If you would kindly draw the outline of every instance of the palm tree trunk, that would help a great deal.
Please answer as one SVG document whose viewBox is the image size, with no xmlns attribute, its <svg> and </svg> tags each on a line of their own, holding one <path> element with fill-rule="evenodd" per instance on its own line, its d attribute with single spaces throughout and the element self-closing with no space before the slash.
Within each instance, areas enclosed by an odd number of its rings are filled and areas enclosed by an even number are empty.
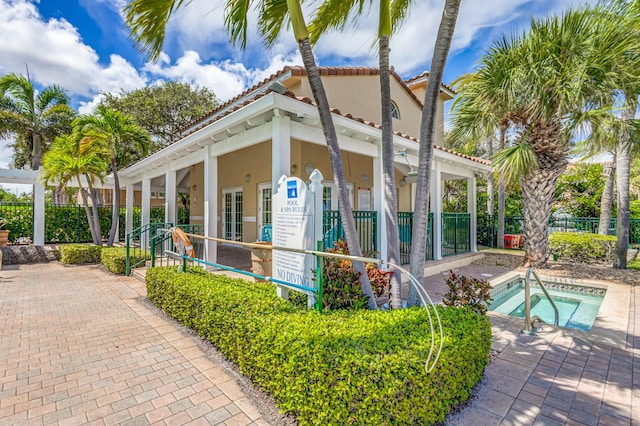
<svg viewBox="0 0 640 426">
<path fill-rule="evenodd" d="M 111 159 L 111 165 L 113 173 L 114 185 L 114 194 L 112 208 L 112 222 L 108 240 L 107 242 L 107 246 L 112 246 L 117 232 L 119 227 L 119 223 L 120 192 L 119 177 L 117 171 L 116 159 L 113 156 Z"/>
<path fill-rule="evenodd" d="M 497 248 L 504 249 L 504 241 L 505 219 L 505 209 L 506 189 L 506 185 L 502 177 L 498 175 L 498 213 L 497 236 Z M 506 146 L 505 137 L 506 139 L 506 128 L 501 125 L 500 132 L 499 150 L 504 150 Z"/>
<path fill-rule="evenodd" d="M 102 241 L 101 228 L 99 220 L 98 203 L 97 191 L 90 183 L 89 190 L 89 195 L 92 201 L 92 205 L 91 207 L 93 218 L 93 225 L 95 232 L 96 245 L 102 246 Z M 88 175 L 86 179 L 89 179 Z"/>
<path fill-rule="evenodd" d="M 397 219 L 398 215 L 396 202 L 397 198 L 395 178 L 393 134 L 393 124 L 391 106 L 390 71 L 389 62 L 389 36 L 379 36 L 379 45 L 380 84 L 381 96 L 382 126 L 382 156 L 384 187 L 385 198 L 384 203 L 387 238 L 387 259 L 391 264 L 400 265 L 399 231 Z M 395 273 L 391 277 L 391 307 L 397 309 L 402 307 L 402 299 L 401 280 L 399 274 Z"/>
<path fill-rule="evenodd" d="M 559 140 L 560 136 L 561 123 L 556 120 L 532 125 L 531 131 L 528 138 L 531 146 L 536 154 L 537 164 L 532 172 L 520 178 L 524 218 L 523 231 L 525 256 L 524 257 L 524 266 L 528 267 L 547 268 L 548 252 L 549 220 L 551 216 L 551 209 L 558 178 L 566 169 L 568 162 L 565 155 L 564 146 Z M 540 147 L 540 151 L 535 150 Z"/>
<path fill-rule="evenodd" d="M 350 204 L 340 149 L 326 94 L 313 54 L 309 39 L 305 38 L 297 43 L 299 48 L 318 110 L 334 176 L 334 180 L 337 190 L 341 217 L 346 239 L 350 254 L 356 256 L 363 256 L 359 242 L 351 204 Z M 368 308 L 373 310 L 377 309 L 376 301 L 370 284 L 364 262 L 353 262 L 354 270 L 360 274 L 360 279 L 362 292 L 368 299 Z"/>
<path fill-rule="evenodd" d="M 94 224 L 92 213 L 88 203 L 89 193 L 86 189 L 81 187 L 80 189 L 83 200 L 83 204 L 87 218 L 94 245 L 100 245 L 99 243 L 100 239 L 97 236 Z"/>
<path fill-rule="evenodd" d="M 490 172 L 487 178 L 487 214 L 492 218 L 494 214 L 494 188 L 495 190 L 494 172 Z M 493 158 L 493 137 L 488 138 L 488 152 L 489 158 Z"/>
<path fill-rule="evenodd" d="M 609 231 L 611 217 L 612 203 L 613 198 L 616 164 L 616 155 L 614 152 L 611 168 L 604 171 L 607 177 L 601 198 L 600 209 L 601 209 L 600 216 L 598 233 L 601 235 L 608 235 Z"/>
<path fill-rule="evenodd" d="M 31 166 L 32 170 L 36 171 L 40 168 L 41 164 L 42 156 L 42 138 L 40 134 L 34 132 L 33 137 L 33 142 L 32 153 Z"/>
<path fill-rule="evenodd" d="M 619 140 L 617 147 L 616 167 L 617 183 L 617 213 L 615 253 L 613 267 L 617 269 L 626 269 L 627 265 L 627 255 L 629 240 L 629 223 L 630 215 L 629 196 L 631 151 L 631 138 L 627 135 L 623 135 Z M 626 122 L 634 118 L 637 105 L 637 102 L 632 102 L 627 97 L 627 105 L 623 108 L 622 115 L 622 119 Z"/>
<path fill-rule="evenodd" d="M 426 94 L 424 103 L 420 129 L 419 168 L 418 173 L 416 202 L 414 214 L 414 229 L 412 237 L 411 262 L 410 272 L 419 282 L 423 283 L 426 246 L 429 197 L 431 170 L 435 137 L 435 123 L 441 82 L 454 31 L 461 0 L 446 0 L 437 35 Z M 419 304 L 419 298 L 418 291 L 410 285 L 407 306 L 414 306 Z"/>
</svg>

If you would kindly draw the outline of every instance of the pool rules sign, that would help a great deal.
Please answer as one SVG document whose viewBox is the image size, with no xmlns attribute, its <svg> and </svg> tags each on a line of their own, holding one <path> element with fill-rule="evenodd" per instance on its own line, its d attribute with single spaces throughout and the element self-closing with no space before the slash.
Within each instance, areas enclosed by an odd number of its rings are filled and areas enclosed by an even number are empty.
<svg viewBox="0 0 640 426">
<path fill-rule="evenodd" d="M 274 247 L 281 247 L 312 250 L 316 250 L 316 242 L 322 238 L 322 174 L 316 170 L 310 176 L 311 182 L 309 186 L 299 178 L 282 176 L 279 181 L 277 191 L 273 197 L 273 216 L 272 239 Z M 315 288 L 314 276 L 312 270 L 316 269 L 315 256 L 279 250 L 273 250 L 273 277 L 300 287 Z M 283 298 L 288 298 L 288 289 L 283 286 L 278 286 L 278 294 Z M 309 292 L 310 299 L 309 303 L 313 302 L 313 293 Z"/>
</svg>

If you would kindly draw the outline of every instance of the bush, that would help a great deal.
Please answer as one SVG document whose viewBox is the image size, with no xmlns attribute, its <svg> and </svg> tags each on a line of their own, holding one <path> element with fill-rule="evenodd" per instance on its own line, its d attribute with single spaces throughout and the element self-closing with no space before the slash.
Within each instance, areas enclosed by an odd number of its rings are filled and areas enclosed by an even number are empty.
<svg viewBox="0 0 640 426">
<path fill-rule="evenodd" d="M 341 309 L 363 309 L 367 308 L 367 298 L 363 295 L 359 281 L 360 277 L 360 273 L 355 272 L 351 261 L 337 258 L 324 258 L 323 277 L 323 307 L 330 310 Z M 369 263 L 365 265 L 374 295 L 376 298 L 388 291 L 391 274 L 391 272 L 380 270 L 376 265 Z M 334 245 L 334 249 L 327 249 L 327 252 L 339 254 L 349 254 L 348 248 L 346 242 L 342 240 L 338 240 Z"/>
<path fill-rule="evenodd" d="M 126 247 L 103 247 L 101 257 L 101 262 L 109 272 L 116 274 L 124 274 L 126 271 Z M 143 254 L 139 253 L 135 254 L 131 254 L 131 263 L 133 264 L 149 257 L 149 253 L 148 251 Z"/>
<path fill-rule="evenodd" d="M 489 283 L 484 280 L 457 275 L 451 270 L 446 282 L 449 288 L 449 292 L 444 295 L 443 302 L 446 306 L 463 307 L 467 306 L 475 312 L 482 315 L 486 314 L 487 310 L 488 304 L 493 300 L 490 293 L 491 287 Z"/>
<path fill-rule="evenodd" d="M 60 262 L 67 264 L 77 264 L 98 263 L 100 262 L 102 246 L 82 244 L 66 244 L 59 246 L 60 256 Z"/>
<path fill-rule="evenodd" d="M 425 362 L 432 342 L 427 312 L 420 308 L 386 312 L 361 310 L 338 311 L 321 314 L 296 308 L 276 296 L 275 287 L 268 283 L 253 283 L 192 269 L 193 273 L 178 273 L 175 268 L 151 268 L 146 275 L 148 298 L 168 314 L 210 341 L 239 367 L 240 371 L 273 397 L 281 410 L 297 415 L 299 424 L 430 424 L 443 421 L 453 406 L 467 399 L 472 388 L 478 381 L 487 363 L 491 336 L 490 326 L 486 317 L 477 315 L 469 309 L 438 308 L 445 332 L 441 357 L 433 371 L 425 373 Z"/>
<path fill-rule="evenodd" d="M 551 253 L 558 254 L 559 257 L 581 261 L 591 261 L 595 260 L 602 261 L 609 261 L 613 260 L 616 236 L 604 236 L 597 234 L 585 233 L 555 232 L 550 235 L 549 240 L 549 249 Z"/>
</svg>

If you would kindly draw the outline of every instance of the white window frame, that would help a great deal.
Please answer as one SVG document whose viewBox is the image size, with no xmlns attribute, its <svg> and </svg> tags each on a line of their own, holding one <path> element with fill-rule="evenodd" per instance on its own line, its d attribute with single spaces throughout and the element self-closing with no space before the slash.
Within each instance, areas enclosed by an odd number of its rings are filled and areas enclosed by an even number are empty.
<svg viewBox="0 0 640 426">
<path fill-rule="evenodd" d="M 338 200 L 337 187 L 333 181 L 323 181 L 323 186 L 331 189 L 331 210 L 339 210 L 339 204 Z M 354 204 L 354 195 L 355 185 L 352 183 L 347 183 L 347 187 L 349 194 L 349 200 L 353 210 Z"/>
<path fill-rule="evenodd" d="M 237 241 L 236 228 L 237 223 L 235 219 L 237 218 L 236 204 L 235 199 L 238 192 L 242 193 L 243 197 L 243 204 L 244 202 L 244 196 L 243 187 L 240 186 L 236 187 L 222 188 L 221 213 L 222 223 L 222 234 L 224 239 L 228 239 L 233 241 Z M 231 233 L 230 238 L 225 238 L 227 237 L 226 228 L 227 224 L 225 211 L 226 207 L 225 202 L 225 198 L 226 194 L 231 194 L 232 198 L 231 211 L 231 216 L 232 220 L 231 225 Z M 241 219 L 242 231 L 242 238 L 244 238 L 244 227 Z"/>
<path fill-rule="evenodd" d="M 273 219 L 273 197 L 272 182 L 266 183 L 260 183 L 258 186 L 258 192 L 257 196 L 258 196 L 257 202 L 258 210 L 258 226 L 257 230 L 258 234 L 258 238 L 260 238 L 260 234 L 261 230 L 265 223 L 263 216 L 264 211 L 263 202 L 263 196 L 264 190 L 271 189 L 271 209 L 272 207 L 271 216 L 272 221 Z"/>
</svg>

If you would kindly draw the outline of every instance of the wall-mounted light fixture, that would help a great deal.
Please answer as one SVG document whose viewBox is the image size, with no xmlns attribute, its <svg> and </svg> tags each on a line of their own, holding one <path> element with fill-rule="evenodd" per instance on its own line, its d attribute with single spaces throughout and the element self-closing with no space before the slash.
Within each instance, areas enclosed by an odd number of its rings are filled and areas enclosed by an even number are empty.
<svg viewBox="0 0 640 426">
<path fill-rule="evenodd" d="M 249 173 L 244 176 L 245 183 L 246 182 L 250 182 L 252 177 Z"/>
<path fill-rule="evenodd" d="M 296 164 L 292 164 L 290 170 L 290 174 L 293 175 L 297 173 L 298 169 L 298 165 Z"/>
<path fill-rule="evenodd" d="M 310 175 L 313 171 L 314 170 L 314 166 L 310 163 L 308 163 L 305 167 L 305 172 Z"/>
<path fill-rule="evenodd" d="M 366 182 L 365 183 L 369 180 L 369 176 L 365 173 L 364 172 L 361 176 L 361 177 L 362 182 Z"/>
<path fill-rule="evenodd" d="M 413 167 L 411 164 L 408 159 L 406 150 L 404 150 L 394 153 L 394 155 L 401 156 L 402 156 L 409 167 L 409 171 L 406 175 L 405 177 L 414 177 L 418 175 L 418 173 Z"/>
</svg>

